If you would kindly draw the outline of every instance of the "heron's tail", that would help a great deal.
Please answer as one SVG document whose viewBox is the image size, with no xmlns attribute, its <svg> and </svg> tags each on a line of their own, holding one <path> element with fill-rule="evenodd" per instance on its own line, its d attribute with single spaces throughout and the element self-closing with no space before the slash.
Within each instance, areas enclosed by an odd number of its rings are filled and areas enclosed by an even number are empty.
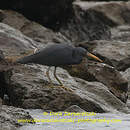
<svg viewBox="0 0 130 130">
<path fill-rule="evenodd" d="M 30 52 L 26 52 L 28 53 L 21 56 L 14 56 L 8 57 L 10 56 L 5 57 L 6 60 L 13 63 L 18 63 L 25 64 L 33 62 L 32 61 L 32 57 L 34 56 L 31 56 L 33 55 L 34 51 L 32 52 L 33 51 L 28 51 Z M 32 55 L 30 55 L 28 54 L 33 54 Z"/>
<path fill-rule="evenodd" d="M 18 63 L 24 64 L 33 63 L 32 59 L 33 57 L 33 55 L 29 55 L 31 56 L 26 56 L 22 58 L 17 59 L 15 62 Z"/>
</svg>

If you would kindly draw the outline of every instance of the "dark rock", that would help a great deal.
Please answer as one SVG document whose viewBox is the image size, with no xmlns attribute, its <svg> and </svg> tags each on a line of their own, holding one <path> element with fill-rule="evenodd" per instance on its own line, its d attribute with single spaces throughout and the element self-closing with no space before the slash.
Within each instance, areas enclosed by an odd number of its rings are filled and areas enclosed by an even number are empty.
<svg viewBox="0 0 130 130">
<path fill-rule="evenodd" d="M 0 61 L 3 61 L 5 57 L 4 56 L 3 52 L 0 50 Z"/>
<path fill-rule="evenodd" d="M 46 74 L 47 66 L 33 65 L 26 66 L 20 65 L 14 67 L 13 75 L 11 79 L 12 83 L 11 84 L 8 88 L 8 93 L 12 105 L 21 107 L 26 108 L 42 109 L 46 110 L 59 111 L 63 111 L 69 107 L 73 105 L 78 105 L 78 106 L 86 111 L 93 112 L 106 112 L 116 110 L 122 111 L 126 107 L 124 103 L 122 102 L 117 98 L 109 91 L 107 87 L 100 83 L 90 83 L 86 81 L 79 79 L 73 79 L 65 70 L 58 68 L 57 73 L 57 74 L 60 78 L 66 88 L 70 88 L 74 91 L 73 92 L 67 91 L 60 87 L 52 76 L 51 77 L 51 78 L 53 82 L 53 87 L 50 87 Z M 52 73 L 52 71 L 49 72 Z"/>
<path fill-rule="evenodd" d="M 111 31 L 112 37 L 111 35 L 112 40 L 118 40 L 119 42 L 119 40 L 123 42 L 126 41 L 124 42 L 129 42 L 130 40 L 130 26 L 128 25 L 122 25 L 111 29 Z"/>
<path fill-rule="evenodd" d="M 0 63 L 0 97 L 4 98 L 3 97 L 5 96 L 3 95 L 7 93 L 8 84 L 9 86 L 10 83 L 10 79 L 12 75 L 12 69 L 9 65 L 8 67 L 8 64 L 2 63 Z"/>
<path fill-rule="evenodd" d="M 23 0 L 14 0 L 10 2 L 9 0 L 6 0 L 1 3 L 0 7 L 4 9 L 12 9 L 17 11 L 23 14 L 28 18 L 32 20 L 40 23 L 45 26 L 53 29 L 57 31 L 59 31 L 66 36 L 69 40 L 74 41 L 93 40 L 106 39 L 110 39 L 111 36 L 109 27 L 113 27 L 118 25 L 129 24 L 130 22 L 129 17 L 130 7 L 129 9 L 130 2 L 85 2 L 77 1 L 79 2 L 74 2 L 74 0 L 57 0 L 59 1 L 53 0 L 50 1 L 46 0 L 42 1 L 28 0 L 29 1 Z M 32 29 L 33 28 L 30 34 L 31 35 L 35 35 L 33 25 L 29 25 Z M 24 25 L 24 29 L 27 29 L 28 23 L 28 22 Z M 31 33 L 33 30 L 33 34 L 31 34 Z"/>
<path fill-rule="evenodd" d="M 69 42 L 66 38 L 59 33 L 54 32 L 50 29 L 48 29 L 41 25 L 35 22 L 31 21 L 26 18 L 21 14 L 17 12 L 9 10 L 4 10 L 2 11 L 5 16 L 6 16 L 2 21 L 2 23 L 4 23 L 11 26 L 12 27 L 19 30 L 25 35 L 31 38 L 36 41 L 41 42 L 43 43 L 41 44 L 44 44 L 52 42 L 58 42 L 56 43 L 65 42 Z"/>
<path fill-rule="evenodd" d="M 88 111 L 93 111 L 104 112 L 104 111 L 97 103 L 87 99 L 83 98 L 76 94 L 71 92 L 68 92 L 61 88 L 57 85 L 55 85 L 55 83 L 53 88 L 49 86 L 48 82 L 45 75 L 44 74 L 43 70 L 46 71 L 46 67 L 44 68 L 43 66 L 43 68 L 39 66 L 38 68 L 34 66 L 35 67 L 32 67 L 16 66 L 14 70 L 14 73 L 12 77 L 12 84 L 8 89 L 8 94 L 13 105 L 25 108 L 41 108 L 45 110 L 62 111 L 74 104 L 78 105 L 84 109 Z M 69 84 L 68 88 L 70 86 Z"/>
<path fill-rule="evenodd" d="M 102 39 L 110 39 L 111 37 L 110 27 L 114 27 L 118 25 L 120 25 L 129 24 L 130 22 L 129 18 L 130 19 L 128 14 L 130 13 L 130 2 L 85 2 L 77 1 L 73 3 L 74 9 L 74 13 L 72 17 L 67 23 L 62 26 L 61 25 L 60 32 L 63 34 L 69 39 L 74 42 L 80 42 L 85 40 L 89 41 Z"/>
<path fill-rule="evenodd" d="M 44 45 L 42 43 L 38 42 L 36 42 L 22 34 L 20 31 L 13 28 L 5 24 L 1 23 L 0 24 L 0 47 L 3 52 L 5 56 L 5 59 L 7 59 L 12 62 L 12 61 L 16 61 L 16 59 L 21 57 L 22 56 L 28 55 L 34 53 L 34 49 L 43 47 Z"/>
<path fill-rule="evenodd" d="M 0 110 L 1 112 L 3 101 L 0 97 Z"/>
<path fill-rule="evenodd" d="M 128 108 L 130 109 L 130 100 L 128 100 L 127 103 Z"/>
<path fill-rule="evenodd" d="M 74 65 L 71 67 L 66 68 L 72 76 L 82 78 L 89 81 L 98 81 L 106 85 L 111 92 L 118 97 L 121 101 L 126 102 L 128 97 L 127 93 L 128 89 L 128 83 L 118 71 L 112 67 L 105 64 L 96 63 L 88 62 L 84 61 L 82 64 L 78 65 Z"/>
<path fill-rule="evenodd" d="M 14 0 L 12 1 L 8 0 L 4 0 L 6 1 L 1 1 L 1 3 L 0 8 L 5 9 L 12 9 L 22 13 L 25 16 L 34 21 L 36 21 L 46 26 L 46 27 L 55 28 L 55 27 L 63 22 L 64 22 L 71 16 L 72 6 L 72 2 L 75 0 L 43 0 L 45 1 L 39 0 L 38 1 L 32 0 L 27 0 L 29 1 L 23 0 Z"/>
<path fill-rule="evenodd" d="M 75 46 L 80 46 L 85 48 L 89 50 L 98 56 L 102 59 L 104 63 L 108 64 L 114 67 L 118 70 L 120 71 L 124 71 L 126 69 L 130 67 L 130 45 L 128 41 L 126 42 L 118 41 L 114 41 L 98 40 L 94 40 L 96 41 L 86 42 L 79 43 Z"/>
<path fill-rule="evenodd" d="M 128 80 L 128 98 L 130 101 L 130 68 L 129 68 L 124 72 L 122 72 L 123 77 L 127 80 Z"/>
<path fill-rule="evenodd" d="M 18 122 L 18 120 L 27 120 L 25 119 L 29 120 L 33 120 L 33 119 L 29 114 L 29 113 L 24 111 L 23 109 L 19 108 L 17 108 L 10 106 L 3 105 L 0 113 L 0 126 L 1 130 L 15 130 L 19 128 L 19 127 L 23 125 L 22 123 Z"/>
<path fill-rule="evenodd" d="M 2 10 L 0 10 L 0 23 L 5 17 L 5 16 Z"/>
<path fill-rule="evenodd" d="M 75 2 L 75 4 L 80 6 L 80 7 L 85 9 L 86 10 L 95 10 L 95 11 L 100 13 L 104 16 L 106 17 L 106 22 L 105 20 L 106 24 L 107 24 L 112 27 L 116 25 L 118 25 L 129 24 L 130 22 L 129 18 L 130 18 L 128 14 L 130 13 L 130 1 L 126 2 L 122 1 L 117 1 L 107 2 L 103 1 L 105 2 Z"/>
<path fill-rule="evenodd" d="M 60 28 L 60 32 L 64 35 L 69 39 L 74 42 L 78 42 L 86 40 L 89 41 L 93 40 L 106 39 L 110 39 L 111 35 L 110 33 L 110 29 L 109 27 L 106 23 L 106 20 L 108 23 L 112 21 L 107 20 L 107 19 L 104 14 L 101 13 L 95 10 L 94 9 L 90 8 L 86 9 L 86 7 L 82 7 L 80 3 L 76 2 L 73 6 L 74 6 L 74 13 L 71 19 Z M 87 2 L 86 6 L 89 6 L 89 2 L 88 4 Z M 91 4 L 90 6 L 91 7 Z"/>
</svg>

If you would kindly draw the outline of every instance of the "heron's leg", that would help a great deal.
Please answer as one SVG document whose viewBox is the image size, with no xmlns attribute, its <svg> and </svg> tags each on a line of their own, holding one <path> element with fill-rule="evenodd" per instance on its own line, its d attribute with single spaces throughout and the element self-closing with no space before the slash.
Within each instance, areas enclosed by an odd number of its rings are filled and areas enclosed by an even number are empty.
<svg viewBox="0 0 130 130">
<path fill-rule="evenodd" d="M 51 85 L 52 86 L 53 86 L 52 83 L 51 79 L 49 75 L 49 71 L 51 67 L 48 67 L 47 71 L 46 72 L 47 78 L 48 78 Z"/>
<path fill-rule="evenodd" d="M 61 86 L 63 86 L 62 82 L 60 81 L 56 74 L 56 66 L 54 69 L 54 76 Z"/>
<path fill-rule="evenodd" d="M 59 87 L 61 87 L 65 90 L 69 91 L 73 92 L 71 91 L 74 91 L 68 88 L 64 87 L 63 83 L 60 81 L 56 74 L 56 66 L 54 69 L 54 76 L 58 82 L 59 82 L 61 86 Z"/>
</svg>

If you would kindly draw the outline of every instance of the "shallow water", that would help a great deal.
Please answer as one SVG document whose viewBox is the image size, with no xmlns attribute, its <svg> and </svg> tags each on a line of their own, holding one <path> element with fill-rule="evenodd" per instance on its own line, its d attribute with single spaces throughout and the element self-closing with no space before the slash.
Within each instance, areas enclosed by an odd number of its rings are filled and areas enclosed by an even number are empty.
<svg viewBox="0 0 130 130">
<path fill-rule="evenodd" d="M 96 130 L 98 129 L 103 130 L 130 130 L 130 114 L 118 113 L 105 113 L 101 114 L 97 113 L 89 113 L 92 115 L 80 115 L 82 113 L 79 113 L 79 115 L 76 115 L 75 112 L 72 116 L 68 115 L 67 114 L 71 114 L 69 113 L 63 113 L 59 113 L 59 115 L 54 115 L 55 114 L 54 112 L 52 116 L 52 113 L 45 113 L 41 110 L 28 110 L 31 116 L 37 120 L 37 123 L 35 124 L 26 123 L 26 125 L 25 125 L 18 130 L 91 130 L 89 129 Z M 53 119 L 55 120 L 50 120 Z M 103 119 L 105 120 L 100 120 Z M 47 122 L 50 121 L 52 122 Z M 85 112 L 84 114 L 86 114 Z M 40 120 L 41 119 L 43 120 Z M 65 120 L 62 120 L 63 119 Z M 95 120 L 96 119 L 98 120 Z M 38 122 L 39 121 L 41 122 Z"/>
</svg>

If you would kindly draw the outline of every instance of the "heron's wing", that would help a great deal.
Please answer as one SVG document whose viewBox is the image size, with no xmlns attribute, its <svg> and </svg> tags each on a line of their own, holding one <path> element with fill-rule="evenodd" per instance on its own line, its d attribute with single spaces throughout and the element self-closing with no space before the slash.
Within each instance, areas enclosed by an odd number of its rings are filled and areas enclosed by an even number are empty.
<svg viewBox="0 0 130 130">
<path fill-rule="evenodd" d="M 70 46 L 64 44 L 62 45 L 52 45 L 34 54 L 23 58 L 19 60 L 19 63 L 24 63 L 22 64 L 31 63 L 35 63 L 44 65 L 53 66 L 57 66 L 71 64 L 72 62 L 72 54 L 73 48 L 74 47 Z"/>
<path fill-rule="evenodd" d="M 45 49 L 47 50 L 42 51 L 38 54 L 37 55 L 36 57 L 43 57 L 41 58 L 42 60 L 41 59 L 40 64 L 56 66 L 64 65 L 69 64 L 72 62 L 72 54 L 73 48 L 72 46 L 64 45 L 61 46 L 60 44 L 59 46 L 55 46 Z"/>
</svg>

